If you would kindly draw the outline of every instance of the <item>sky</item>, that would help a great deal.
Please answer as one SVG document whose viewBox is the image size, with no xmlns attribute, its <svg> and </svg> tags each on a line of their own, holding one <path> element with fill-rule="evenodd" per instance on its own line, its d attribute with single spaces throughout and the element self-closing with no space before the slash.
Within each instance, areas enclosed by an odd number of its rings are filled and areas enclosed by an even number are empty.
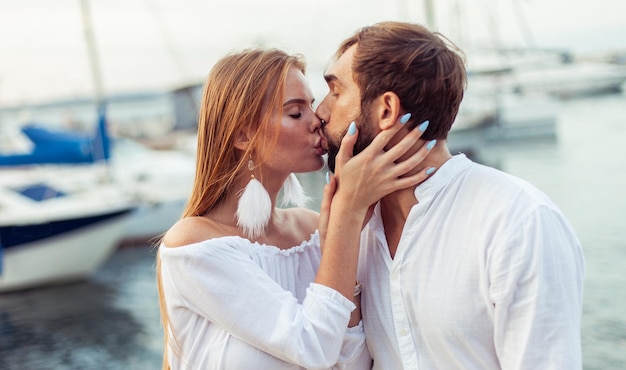
<svg viewBox="0 0 626 370">
<path fill-rule="evenodd" d="M 308 0 L 91 0 L 87 2 L 92 25 L 103 93 L 110 94 L 152 89 L 165 90 L 203 81 L 215 61 L 228 52 L 254 46 L 281 47 L 290 53 L 303 53 L 309 65 L 309 79 L 316 92 L 324 83 L 320 74 L 340 41 L 361 27 L 381 21 L 394 20 L 427 23 L 424 0 Z M 626 50 L 626 0 L 434 0 L 434 27 L 467 50 L 479 44 L 522 47 L 558 48 L 583 53 L 600 52 L 608 50 Z M 0 0 L 0 107 L 58 99 L 94 95 L 96 91 L 86 41 L 80 0 Z"/>
</svg>

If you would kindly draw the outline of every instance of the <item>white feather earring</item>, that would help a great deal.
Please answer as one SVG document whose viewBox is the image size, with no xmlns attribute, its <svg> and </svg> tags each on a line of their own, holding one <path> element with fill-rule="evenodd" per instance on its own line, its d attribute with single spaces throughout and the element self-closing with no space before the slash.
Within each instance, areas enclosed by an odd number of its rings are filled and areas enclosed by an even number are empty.
<svg viewBox="0 0 626 370">
<path fill-rule="evenodd" d="M 257 180 L 252 173 L 250 180 L 246 186 L 242 191 L 239 199 L 236 213 L 237 221 L 237 226 L 243 228 L 244 234 L 249 238 L 254 239 L 263 234 L 271 216 L 272 210 L 272 203 L 269 195 L 261 182 Z M 255 167 L 251 158 L 248 163 L 248 168 L 252 171 Z"/>
<path fill-rule="evenodd" d="M 287 206 L 288 204 L 292 204 L 298 207 L 305 207 L 310 198 L 305 194 L 304 190 L 295 174 L 291 173 L 285 181 L 283 185 L 283 189 L 282 205 Z"/>
</svg>

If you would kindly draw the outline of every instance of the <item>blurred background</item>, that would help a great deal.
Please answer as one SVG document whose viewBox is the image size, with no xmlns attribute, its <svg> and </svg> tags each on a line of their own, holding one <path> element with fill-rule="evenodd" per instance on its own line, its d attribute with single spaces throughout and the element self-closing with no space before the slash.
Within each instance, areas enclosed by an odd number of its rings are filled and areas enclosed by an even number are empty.
<svg viewBox="0 0 626 370">
<path fill-rule="evenodd" d="M 626 257 L 626 157 L 617 152 L 626 139 L 626 4 L 621 0 L 496 0 L 341 1 L 233 0 L 229 1 L 169 0 L 0 0 L 0 369 L 157 369 L 161 364 L 162 338 L 154 274 L 154 240 L 178 218 L 190 189 L 195 161 L 195 122 L 201 86 L 212 65 L 227 52 L 254 46 L 278 47 L 307 57 L 308 77 L 319 102 L 327 91 L 322 73 L 339 43 L 359 28 L 383 20 L 420 22 L 448 37 L 464 51 L 468 67 L 468 89 L 449 140 L 451 150 L 526 179 L 551 196 L 572 223 L 583 246 L 587 262 L 582 330 L 584 369 L 617 369 L 626 367 L 626 318 L 620 309 L 626 304 L 623 268 Z M 298 175 L 313 198 L 311 209 L 317 209 L 324 181 L 322 172 Z"/>
</svg>

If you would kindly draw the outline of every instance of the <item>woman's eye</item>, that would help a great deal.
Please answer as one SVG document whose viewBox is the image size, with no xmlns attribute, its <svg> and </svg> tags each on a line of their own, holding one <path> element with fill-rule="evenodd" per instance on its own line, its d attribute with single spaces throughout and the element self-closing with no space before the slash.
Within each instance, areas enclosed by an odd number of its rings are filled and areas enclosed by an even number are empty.
<svg viewBox="0 0 626 370">
<path fill-rule="evenodd" d="M 292 118 L 296 119 L 300 118 L 302 114 L 299 112 L 295 114 L 292 114 L 288 115 Z"/>
</svg>

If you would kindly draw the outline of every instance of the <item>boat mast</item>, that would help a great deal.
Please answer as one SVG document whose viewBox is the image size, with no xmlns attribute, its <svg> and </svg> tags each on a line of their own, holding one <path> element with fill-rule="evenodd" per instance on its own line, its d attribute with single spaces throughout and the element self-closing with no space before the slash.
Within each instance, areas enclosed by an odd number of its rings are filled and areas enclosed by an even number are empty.
<svg viewBox="0 0 626 370">
<path fill-rule="evenodd" d="M 102 80 L 101 70 L 96 45 L 88 0 L 80 0 L 82 18 L 84 32 L 92 74 L 97 113 L 97 133 L 94 139 L 92 150 L 92 155 L 95 161 L 97 155 L 107 163 L 105 167 L 105 179 L 110 182 L 112 177 L 108 159 L 110 154 L 109 140 L 107 131 L 106 102 Z"/>
<path fill-rule="evenodd" d="M 98 107 L 98 109 L 104 108 L 105 100 L 100 67 L 94 35 L 88 0 L 80 0 L 81 10 L 83 21 L 84 30 L 91 68 L 92 76 L 95 92 L 95 96 Z"/>
<path fill-rule="evenodd" d="M 427 27 L 432 31 L 435 31 L 436 24 L 435 15 L 434 5 L 432 0 L 424 0 L 424 8 L 425 10 Z"/>
<path fill-rule="evenodd" d="M 435 12 L 433 0 L 424 0 L 424 8 L 426 19 L 426 26 L 429 30 L 434 31 L 436 26 Z M 398 13 L 398 19 L 403 20 L 401 19 L 408 20 L 409 9 L 408 0 L 398 0 L 396 4 Z"/>
</svg>

